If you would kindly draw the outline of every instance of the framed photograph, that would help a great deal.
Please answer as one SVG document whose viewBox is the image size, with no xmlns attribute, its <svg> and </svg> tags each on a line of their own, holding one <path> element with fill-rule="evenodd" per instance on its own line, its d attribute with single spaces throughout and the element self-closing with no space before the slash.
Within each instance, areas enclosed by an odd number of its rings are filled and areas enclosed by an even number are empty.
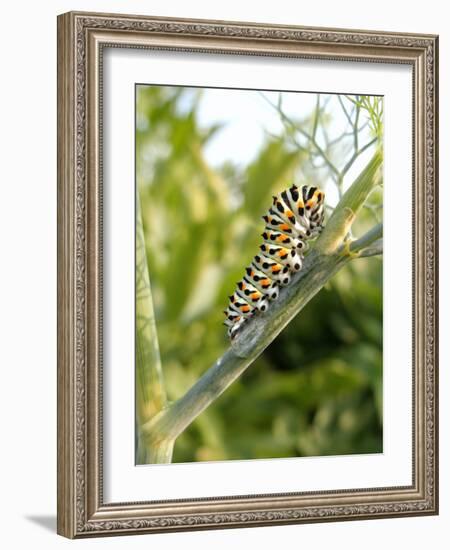
<svg viewBox="0 0 450 550">
<path fill-rule="evenodd" d="M 70 538 L 109 535 L 436 514 L 438 510 L 437 325 L 437 194 L 438 37 L 426 35 L 70 12 L 58 17 L 58 533 Z"/>
</svg>

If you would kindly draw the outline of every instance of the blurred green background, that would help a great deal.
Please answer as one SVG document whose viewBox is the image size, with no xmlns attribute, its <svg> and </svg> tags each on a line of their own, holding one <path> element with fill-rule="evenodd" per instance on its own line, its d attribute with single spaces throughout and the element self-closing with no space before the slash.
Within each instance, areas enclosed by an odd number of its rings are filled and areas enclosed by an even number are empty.
<svg viewBox="0 0 450 550">
<path fill-rule="evenodd" d="M 293 93 L 275 94 L 229 90 L 198 89 L 139 85 L 136 93 L 136 168 L 160 351 L 169 400 L 177 400 L 230 345 L 222 319 L 228 298 L 257 249 L 263 227 L 261 217 L 270 205 L 271 196 L 293 183 L 320 185 L 326 192 L 330 210 L 341 192 L 326 163 L 313 152 L 303 130 L 314 133 L 316 142 L 337 167 L 346 165 L 355 136 L 348 132 L 348 119 L 356 114 L 350 98 Z M 382 261 L 379 257 L 354 260 L 322 290 L 236 382 L 176 440 L 173 462 L 331 455 L 382 452 Z M 358 236 L 382 216 L 382 191 L 374 192 L 353 229 Z M 374 130 L 363 110 L 358 114 L 361 125 L 358 138 L 368 140 Z M 351 169 L 344 180 L 352 182 Z"/>
</svg>

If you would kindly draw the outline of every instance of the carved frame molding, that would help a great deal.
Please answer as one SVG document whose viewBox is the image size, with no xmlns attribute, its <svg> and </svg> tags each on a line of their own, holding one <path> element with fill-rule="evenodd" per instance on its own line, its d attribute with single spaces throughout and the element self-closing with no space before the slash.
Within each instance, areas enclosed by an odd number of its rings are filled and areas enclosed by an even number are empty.
<svg viewBox="0 0 450 550">
<path fill-rule="evenodd" d="M 282 26 L 246 23 L 176 19 L 71 12 L 58 17 L 58 533 L 71 538 L 98 535 L 250 526 L 335 520 L 436 514 L 438 510 L 437 374 L 438 356 L 437 263 L 438 241 L 437 188 L 438 40 L 436 36 Z M 415 204 L 413 224 L 414 242 L 414 417 L 413 421 L 414 465 L 413 486 L 274 495 L 256 495 L 158 502 L 105 504 L 102 500 L 101 367 L 102 323 L 102 203 L 101 114 L 102 50 L 105 46 L 254 55 L 411 64 L 413 68 L 414 186 Z"/>
</svg>

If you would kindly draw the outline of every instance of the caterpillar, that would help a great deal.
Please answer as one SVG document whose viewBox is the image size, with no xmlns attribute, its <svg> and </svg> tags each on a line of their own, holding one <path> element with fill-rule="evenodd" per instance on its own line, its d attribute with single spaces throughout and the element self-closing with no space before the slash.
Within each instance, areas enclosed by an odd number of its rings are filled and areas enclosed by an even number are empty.
<svg viewBox="0 0 450 550">
<path fill-rule="evenodd" d="M 301 270 L 304 254 L 308 247 L 308 241 L 318 236 L 323 227 L 325 193 L 315 186 L 304 186 L 300 188 L 293 185 L 273 198 L 273 204 L 264 216 L 265 228 L 262 234 L 263 242 L 260 246 L 260 250 L 246 269 L 243 278 L 238 282 L 235 290 L 229 298 L 229 304 L 224 312 L 226 317 L 224 325 L 228 327 L 228 334 L 232 341 L 245 322 L 259 312 L 266 312 L 270 306 L 270 302 L 278 298 L 280 287 L 290 284 L 292 274 Z"/>
</svg>

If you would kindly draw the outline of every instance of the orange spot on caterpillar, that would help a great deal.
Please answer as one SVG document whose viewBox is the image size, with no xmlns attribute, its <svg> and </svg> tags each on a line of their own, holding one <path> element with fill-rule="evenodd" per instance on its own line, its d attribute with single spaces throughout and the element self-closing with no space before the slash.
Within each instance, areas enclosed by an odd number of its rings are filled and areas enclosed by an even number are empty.
<svg viewBox="0 0 450 550">
<path fill-rule="evenodd" d="M 288 236 L 284 235 L 279 235 L 277 239 L 277 241 L 282 242 L 282 243 L 289 242 L 289 240 L 290 240 Z"/>
</svg>

